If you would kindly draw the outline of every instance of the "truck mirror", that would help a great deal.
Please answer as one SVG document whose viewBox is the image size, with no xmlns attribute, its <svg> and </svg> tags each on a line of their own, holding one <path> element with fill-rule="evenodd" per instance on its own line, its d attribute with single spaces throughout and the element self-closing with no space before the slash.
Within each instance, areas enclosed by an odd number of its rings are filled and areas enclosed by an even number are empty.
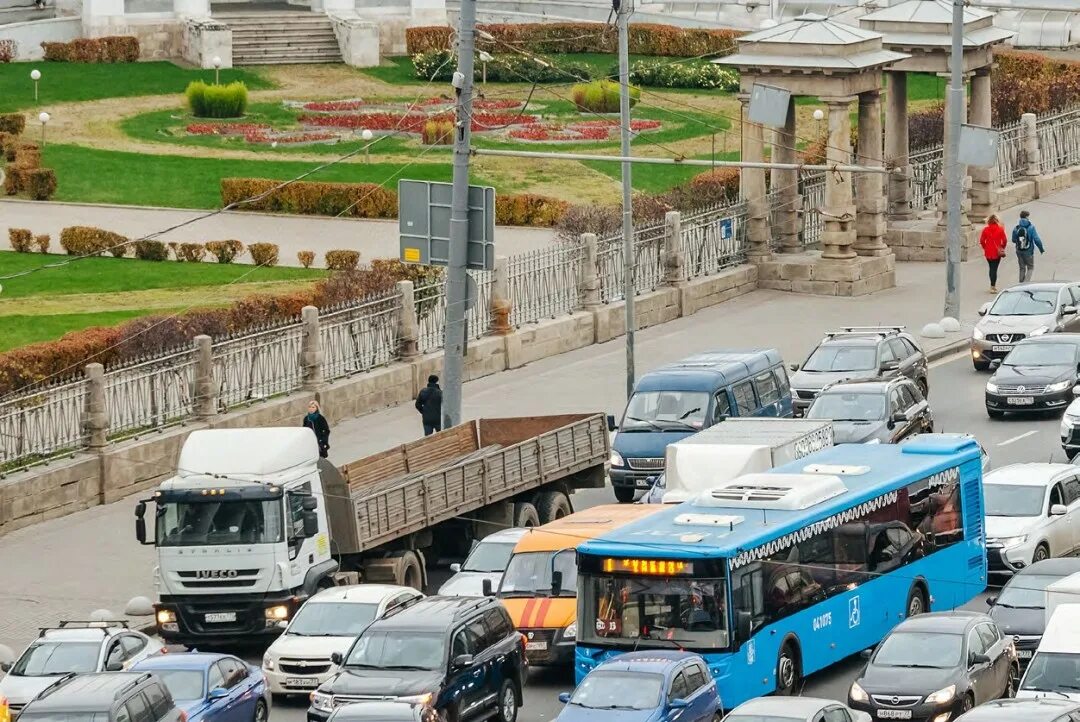
<svg viewBox="0 0 1080 722">
<path fill-rule="evenodd" d="M 482 596 L 487 597 L 493 596 L 492 580 L 486 578 L 482 580 Z"/>
<path fill-rule="evenodd" d="M 301 503 L 303 511 L 315 511 L 318 507 L 318 501 L 316 497 L 308 495 L 303 497 Z"/>
<path fill-rule="evenodd" d="M 607 425 L 609 432 L 613 432 L 617 430 L 617 426 L 614 415 L 608 414 L 606 418 Z"/>
<path fill-rule="evenodd" d="M 141 544 L 146 544 L 146 527 L 145 520 L 142 515 L 137 515 L 135 523 L 135 533 L 137 541 Z"/>
<path fill-rule="evenodd" d="M 313 511 L 303 511 L 303 533 L 306 538 L 310 538 L 316 536 L 319 531 L 318 515 Z"/>
<path fill-rule="evenodd" d="M 143 519 L 145 515 L 146 507 L 145 501 L 139 501 L 135 508 L 135 517 L 138 519 Z"/>
<path fill-rule="evenodd" d="M 552 580 L 551 593 L 553 597 L 558 597 L 562 591 L 563 579 L 563 572 L 557 570 L 552 572 Z"/>
</svg>

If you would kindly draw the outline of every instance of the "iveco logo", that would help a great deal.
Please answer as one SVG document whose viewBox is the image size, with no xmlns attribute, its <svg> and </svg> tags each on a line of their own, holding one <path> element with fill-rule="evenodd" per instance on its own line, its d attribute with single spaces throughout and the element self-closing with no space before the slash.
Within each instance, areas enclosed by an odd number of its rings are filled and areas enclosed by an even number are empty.
<svg viewBox="0 0 1080 722">
<path fill-rule="evenodd" d="M 238 576 L 238 571 L 234 569 L 229 570 L 199 570 L 195 572 L 195 577 L 199 579 L 230 579 Z"/>
</svg>

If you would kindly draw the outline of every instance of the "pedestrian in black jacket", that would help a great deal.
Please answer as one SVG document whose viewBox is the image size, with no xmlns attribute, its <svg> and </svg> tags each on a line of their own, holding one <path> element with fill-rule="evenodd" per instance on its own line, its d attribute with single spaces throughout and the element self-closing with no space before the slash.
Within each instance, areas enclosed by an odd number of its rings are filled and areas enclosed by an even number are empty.
<svg viewBox="0 0 1080 722">
<path fill-rule="evenodd" d="M 421 414 L 425 437 L 441 430 L 441 417 L 442 391 L 438 384 L 439 379 L 438 375 L 429 375 L 427 386 L 421 390 L 415 401 L 415 408 Z"/>
<path fill-rule="evenodd" d="M 324 458 L 328 457 L 330 428 L 326 419 L 321 413 L 320 406 L 317 401 L 313 400 L 308 404 L 308 412 L 303 421 L 303 426 L 312 429 L 315 435 L 319 448 L 320 457 Z"/>
</svg>

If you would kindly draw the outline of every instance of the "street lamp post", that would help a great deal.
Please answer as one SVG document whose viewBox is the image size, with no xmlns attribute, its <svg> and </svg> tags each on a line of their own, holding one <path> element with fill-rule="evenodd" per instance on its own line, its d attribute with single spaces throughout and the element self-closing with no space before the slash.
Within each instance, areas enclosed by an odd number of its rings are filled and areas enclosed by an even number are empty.
<svg viewBox="0 0 1080 722">
<path fill-rule="evenodd" d="M 373 137 L 372 131 L 368 129 L 364 129 L 361 134 L 362 140 L 367 144 L 365 147 L 365 163 L 370 164 L 370 142 Z"/>
<path fill-rule="evenodd" d="M 41 141 L 42 149 L 44 149 L 46 141 L 46 126 L 50 119 L 50 115 L 46 112 L 41 112 L 39 115 L 39 120 L 41 124 Z"/>
<path fill-rule="evenodd" d="M 37 69 L 33 69 L 30 74 L 30 78 L 31 78 L 34 84 L 34 96 L 35 104 L 39 99 L 39 82 L 41 78 L 41 72 Z"/>
<path fill-rule="evenodd" d="M 211 61 L 213 66 L 215 70 L 215 85 L 220 85 L 220 80 L 219 75 L 222 62 L 220 57 L 214 56 Z"/>
<path fill-rule="evenodd" d="M 486 76 L 487 63 L 493 60 L 493 57 L 488 53 L 484 51 L 480 51 L 479 58 L 482 64 L 482 83 L 486 86 L 487 81 Z"/>
</svg>

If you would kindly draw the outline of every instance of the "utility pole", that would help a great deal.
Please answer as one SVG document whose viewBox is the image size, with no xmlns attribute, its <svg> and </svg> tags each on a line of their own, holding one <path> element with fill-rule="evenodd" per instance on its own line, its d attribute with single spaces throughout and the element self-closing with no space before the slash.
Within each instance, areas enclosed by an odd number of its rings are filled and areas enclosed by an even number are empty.
<svg viewBox="0 0 1080 722">
<path fill-rule="evenodd" d="M 625 159 L 622 163 L 623 219 L 623 260 L 626 338 L 626 390 L 627 400 L 632 395 L 635 383 L 635 360 L 634 355 L 636 322 L 634 306 L 635 294 L 635 276 L 634 239 L 632 209 L 632 163 Z M 633 11 L 633 0 L 612 0 L 617 16 L 620 89 L 621 155 L 629 160 L 631 149 L 628 32 L 629 18 Z"/>
<path fill-rule="evenodd" d="M 959 163 L 959 147 L 962 119 L 966 99 L 963 76 L 963 42 L 964 0 L 952 0 L 953 4 L 950 67 L 950 82 L 948 100 L 948 121 L 946 131 L 945 163 L 947 214 L 946 275 L 947 287 L 944 308 L 944 316 L 959 319 L 960 315 L 959 301 L 961 242 L 961 209 L 963 189 L 963 170 Z"/>
<path fill-rule="evenodd" d="M 443 377 L 442 429 L 462 423 L 462 382 L 466 331 L 468 216 L 469 174 L 476 9 L 476 0 L 461 0 L 458 36 L 458 60 L 453 82 L 456 94 L 456 114 L 448 262 L 446 274 L 446 302 Z"/>
</svg>

